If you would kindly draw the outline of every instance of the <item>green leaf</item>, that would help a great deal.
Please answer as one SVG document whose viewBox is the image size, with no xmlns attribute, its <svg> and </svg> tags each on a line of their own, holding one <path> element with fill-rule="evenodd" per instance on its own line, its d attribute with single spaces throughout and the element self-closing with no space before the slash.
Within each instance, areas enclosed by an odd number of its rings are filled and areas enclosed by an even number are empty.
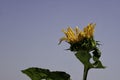
<svg viewBox="0 0 120 80">
<path fill-rule="evenodd" d="M 95 48 L 92 53 L 94 54 L 92 56 L 91 53 L 89 51 L 81 50 L 77 51 L 77 53 L 75 55 L 80 62 L 82 62 L 82 64 L 86 67 L 90 69 L 91 68 L 98 68 L 96 69 L 101 68 L 105 68 L 105 65 L 104 67 L 99 59 L 101 55 L 101 53 L 99 49 L 97 48 Z M 93 59 L 94 62 L 92 63 L 91 64 L 90 59 Z"/>
<path fill-rule="evenodd" d="M 107 67 L 103 66 L 100 60 L 99 60 L 94 63 L 93 64 L 94 68 L 105 68 Z"/>
<path fill-rule="evenodd" d="M 92 53 L 93 53 L 93 57 L 92 57 L 94 61 L 94 63 L 92 64 L 94 67 L 95 68 L 105 68 L 105 65 L 104 67 L 99 59 L 101 57 L 101 53 L 99 49 L 96 47 Z"/>
<path fill-rule="evenodd" d="M 21 71 L 32 79 L 30 80 L 70 80 L 70 75 L 65 72 L 61 71 L 51 71 L 47 69 L 38 68 L 36 67 L 31 67 L 33 68 L 29 68 Z"/>
</svg>

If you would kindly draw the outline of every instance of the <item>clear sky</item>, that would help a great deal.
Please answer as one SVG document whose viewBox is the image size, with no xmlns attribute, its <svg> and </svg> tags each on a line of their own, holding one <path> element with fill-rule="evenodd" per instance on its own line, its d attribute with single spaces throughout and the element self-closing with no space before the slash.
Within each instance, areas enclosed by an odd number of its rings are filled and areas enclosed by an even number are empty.
<svg viewBox="0 0 120 80">
<path fill-rule="evenodd" d="M 68 25 L 72 27 L 79 26 L 81 29 L 89 23 L 96 23 L 95 34 L 95 39 L 100 41 L 102 45 L 101 44 L 100 50 L 101 48 L 102 54 L 101 59 L 103 63 L 107 68 L 103 70 L 104 69 L 94 69 L 90 70 L 88 76 L 88 80 L 119 80 L 120 78 L 120 65 L 119 61 L 120 53 L 119 54 L 120 46 L 119 48 L 120 42 L 120 36 L 119 38 L 120 32 L 120 0 L 0 0 L 0 80 L 30 80 L 27 76 L 21 73 L 21 70 L 25 69 L 29 67 L 36 67 L 47 68 L 51 70 L 65 71 L 71 75 L 72 80 L 82 80 L 83 66 L 75 57 L 73 53 L 69 51 L 63 50 L 69 48 L 68 44 L 64 42 L 60 45 L 58 45 L 58 41 L 64 34 L 60 31 L 64 28 L 67 28 Z"/>
</svg>

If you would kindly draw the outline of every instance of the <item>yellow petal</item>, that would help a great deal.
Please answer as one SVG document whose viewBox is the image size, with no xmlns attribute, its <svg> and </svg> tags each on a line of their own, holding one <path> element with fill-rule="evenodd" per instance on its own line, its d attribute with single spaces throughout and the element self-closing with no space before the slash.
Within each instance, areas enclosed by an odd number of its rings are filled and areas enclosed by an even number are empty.
<svg viewBox="0 0 120 80">
<path fill-rule="evenodd" d="M 71 27 L 67 27 L 69 28 L 67 29 L 69 34 L 73 37 L 75 36 L 75 34 Z"/>
<path fill-rule="evenodd" d="M 91 23 L 89 24 L 84 28 L 84 32 L 87 38 L 88 38 L 92 37 L 94 33 L 94 29 L 96 24 Z"/>
<path fill-rule="evenodd" d="M 70 41 L 74 41 L 76 39 L 75 32 L 71 29 L 73 28 L 68 27 L 67 32 L 68 37 L 67 35 L 68 39 L 70 39 Z"/>
<path fill-rule="evenodd" d="M 80 30 L 78 26 L 75 27 L 76 36 L 78 36 L 80 32 Z"/>
</svg>

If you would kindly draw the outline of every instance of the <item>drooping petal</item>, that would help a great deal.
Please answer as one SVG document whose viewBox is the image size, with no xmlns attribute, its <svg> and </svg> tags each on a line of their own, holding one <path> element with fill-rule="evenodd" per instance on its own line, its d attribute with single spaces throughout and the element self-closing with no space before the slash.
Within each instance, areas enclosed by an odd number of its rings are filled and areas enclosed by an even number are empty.
<svg viewBox="0 0 120 80">
<path fill-rule="evenodd" d="M 62 41 L 67 41 L 69 40 L 65 37 L 64 37 L 60 38 L 58 45 L 59 43 L 60 45 Z"/>
</svg>

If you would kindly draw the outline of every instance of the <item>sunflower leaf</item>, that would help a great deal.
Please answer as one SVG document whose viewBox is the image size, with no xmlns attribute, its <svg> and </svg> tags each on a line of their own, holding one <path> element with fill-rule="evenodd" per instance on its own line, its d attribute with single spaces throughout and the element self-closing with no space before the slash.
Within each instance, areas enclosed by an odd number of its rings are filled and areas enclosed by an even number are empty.
<svg viewBox="0 0 120 80">
<path fill-rule="evenodd" d="M 70 80 L 70 75 L 65 72 L 61 71 L 51 71 L 47 69 L 38 68 L 36 67 L 31 67 L 33 68 L 29 68 L 21 71 L 32 79 L 30 80 Z"/>
</svg>

